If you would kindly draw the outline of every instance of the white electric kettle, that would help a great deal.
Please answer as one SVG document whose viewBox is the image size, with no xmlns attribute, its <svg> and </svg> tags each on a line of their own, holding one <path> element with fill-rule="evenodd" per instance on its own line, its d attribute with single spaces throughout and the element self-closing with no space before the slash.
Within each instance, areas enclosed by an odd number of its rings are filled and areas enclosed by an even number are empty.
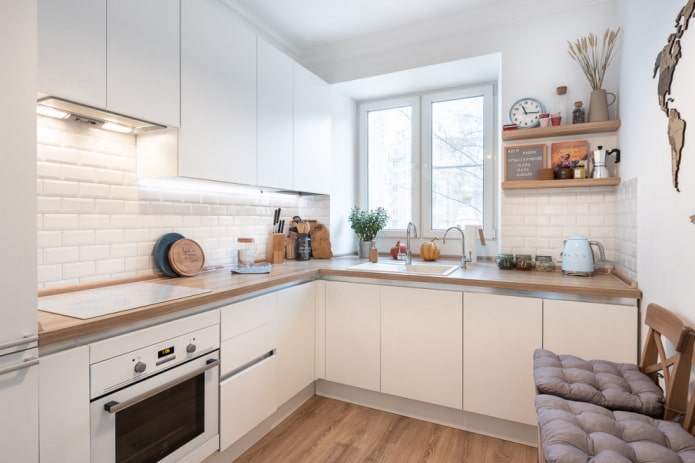
<svg viewBox="0 0 695 463">
<path fill-rule="evenodd" d="M 562 269 L 565 274 L 569 275 L 592 276 L 596 270 L 593 251 L 591 247 L 593 245 L 599 249 L 600 258 L 603 263 L 605 260 L 605 253 L 603 245 L 597 241 L 590 241 L 585 237 L 581 235 L 571 235 L 565 242 L 564 249 L 562 253 Z"/>
</svg>

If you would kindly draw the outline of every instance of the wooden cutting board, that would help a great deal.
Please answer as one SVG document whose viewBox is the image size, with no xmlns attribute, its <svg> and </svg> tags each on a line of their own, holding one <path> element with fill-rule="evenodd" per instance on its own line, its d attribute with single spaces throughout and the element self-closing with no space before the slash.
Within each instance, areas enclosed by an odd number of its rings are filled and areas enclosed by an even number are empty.
<svg viewBox="0 0 695 463">
<path fill-rule="evenodd" d="M 197 274 L 203 267 L 205 260 L 204 253 L 200 245 L 193 240 L 184 238 L 173 243 L 170 248 L 168 255 L 170 264 L 173 270 L 180 276 L 192 276 Z"/>
</svg>

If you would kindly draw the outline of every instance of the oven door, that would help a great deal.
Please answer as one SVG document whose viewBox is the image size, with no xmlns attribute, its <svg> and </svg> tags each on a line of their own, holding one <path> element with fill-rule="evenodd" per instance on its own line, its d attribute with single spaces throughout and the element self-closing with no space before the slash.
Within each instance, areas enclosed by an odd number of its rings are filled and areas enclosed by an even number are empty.
<svg viewBox="0 0 695 463">
<path fill-rule="evenodd" d="M 91 461 L 114 463 L 126 462 L 131 463 L 188 461 L 199 461 L 219 449 L 218 420 L 219 350 L 205 355 L 92 401 L 91 406 Z"/>
</svg>

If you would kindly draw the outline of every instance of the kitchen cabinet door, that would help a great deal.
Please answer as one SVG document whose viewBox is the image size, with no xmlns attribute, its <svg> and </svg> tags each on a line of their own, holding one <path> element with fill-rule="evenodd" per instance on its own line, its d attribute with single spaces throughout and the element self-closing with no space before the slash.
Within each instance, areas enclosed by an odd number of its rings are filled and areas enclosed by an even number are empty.
<svg viewBox="0 0 695 463">
<path fill-rule="evenodd" d="M 256 35 L 220 0 L 181 0 L 181 126 L 179 136 L 179 176 L 256 185 Z"/>
<path fill-rule="evenodd" d="M 220 451 L 223 451 L 275 412 L 275 386 L 277 381 L 276 356 L 271 356 L 225 380 L 220 383 Z"/>
<path fill-rule="evenodd" d="M 294 68 L 294 190 L 326 194 L 330 193 L 331 170 L 331 93 L 330 86 L 320 78 L 301 66 L 295 63 Z"/>
<path fill-rule="evenodd" d="M 38 91 L 49 95 L 53 95 L 92 106 L 104 108 L 106 103 L 106 0 L 38 0 Z"/>
<path fill-rule="evenodd" d="M 380 391 L 380 286 L 374 285 L 327 281 L 326 286 L 326 380 L 374 391 Z"/>
<path fill-rule="evenodd" d="M 89 349 L 86 345 L 40 358 L 41 359 L 39 371 L 40 377 L 39 392 L 40 458 L 42 463 L 62 462 L 81 463 L 89 463 L 90 459 Z"/>
<path fill-rule="evenodd" d="M 294 189 L 293 170 L 293 60 L 262 39 L 258 37 L 257 49 L 258 57 L 257 75 L 258 95 L 257 101 L 258 141 L 257 151 L 258 185 L 286 189 Z"/>
<path fill-rule="evenodd" d="M 279 306 L 278 315 L 277 361 L 278 366 L 277 406 L 282 405 L 305 387 L 314 382 L 315 338 L 315 289 L 313 282 L 292 287 L 278 293 Z"/>
<path fill-rule="evenodd" d="M 464 344 L 463 367 L 463 409 L 467 411 L 531 425 L 537 424 L 534 406 L 535 385 L 533 379 L 533 351 L 542 344 L 542 299 L 474 293 L 465 293 L 463 308 Z"/>
<path fill-rule="evenodd" d="M 462 409 L 462 356 L 463 352 L 462 293 L 458 292 L 385 286 L 381 288 L 381 392 L 453 408 Z"/>
<path fill-rule="evenodd" d="M 617 362 L 637 363 L 638 354 L 638 312 L 636 306 L 631 306 L 545 299 L 543 303 L 543 347 L 559 354 L 575 355 L 587 359 L 602 359 Z"/>
<path fill-rule="evenodd" d="M 106 50 L 108 77 L 106 106 L 113 111 L 170 126 L 179 126 L 180 69 L 179 32 L 180 17 L 179 12 L 179 3 L 168 0 L 108 0 L 107 9 L 107 46 Z"/>
</svg>

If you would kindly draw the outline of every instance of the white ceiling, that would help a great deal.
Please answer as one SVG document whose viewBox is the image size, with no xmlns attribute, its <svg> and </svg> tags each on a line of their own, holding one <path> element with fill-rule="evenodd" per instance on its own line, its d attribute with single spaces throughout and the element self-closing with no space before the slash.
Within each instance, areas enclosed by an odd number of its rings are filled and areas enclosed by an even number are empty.
<svg viewBox="0 0 695 463">
<path fill-rule="evenodd" d="M 472 8 L 499 3 L 505 0 L 227 0 L 227 3 L 248 19 L 267 31 L 271 31 L 279 39 L 287 43 L 296 50 L 305 50 L 328 44 L 351 39 L 461 12 Z"/>
</svg>

